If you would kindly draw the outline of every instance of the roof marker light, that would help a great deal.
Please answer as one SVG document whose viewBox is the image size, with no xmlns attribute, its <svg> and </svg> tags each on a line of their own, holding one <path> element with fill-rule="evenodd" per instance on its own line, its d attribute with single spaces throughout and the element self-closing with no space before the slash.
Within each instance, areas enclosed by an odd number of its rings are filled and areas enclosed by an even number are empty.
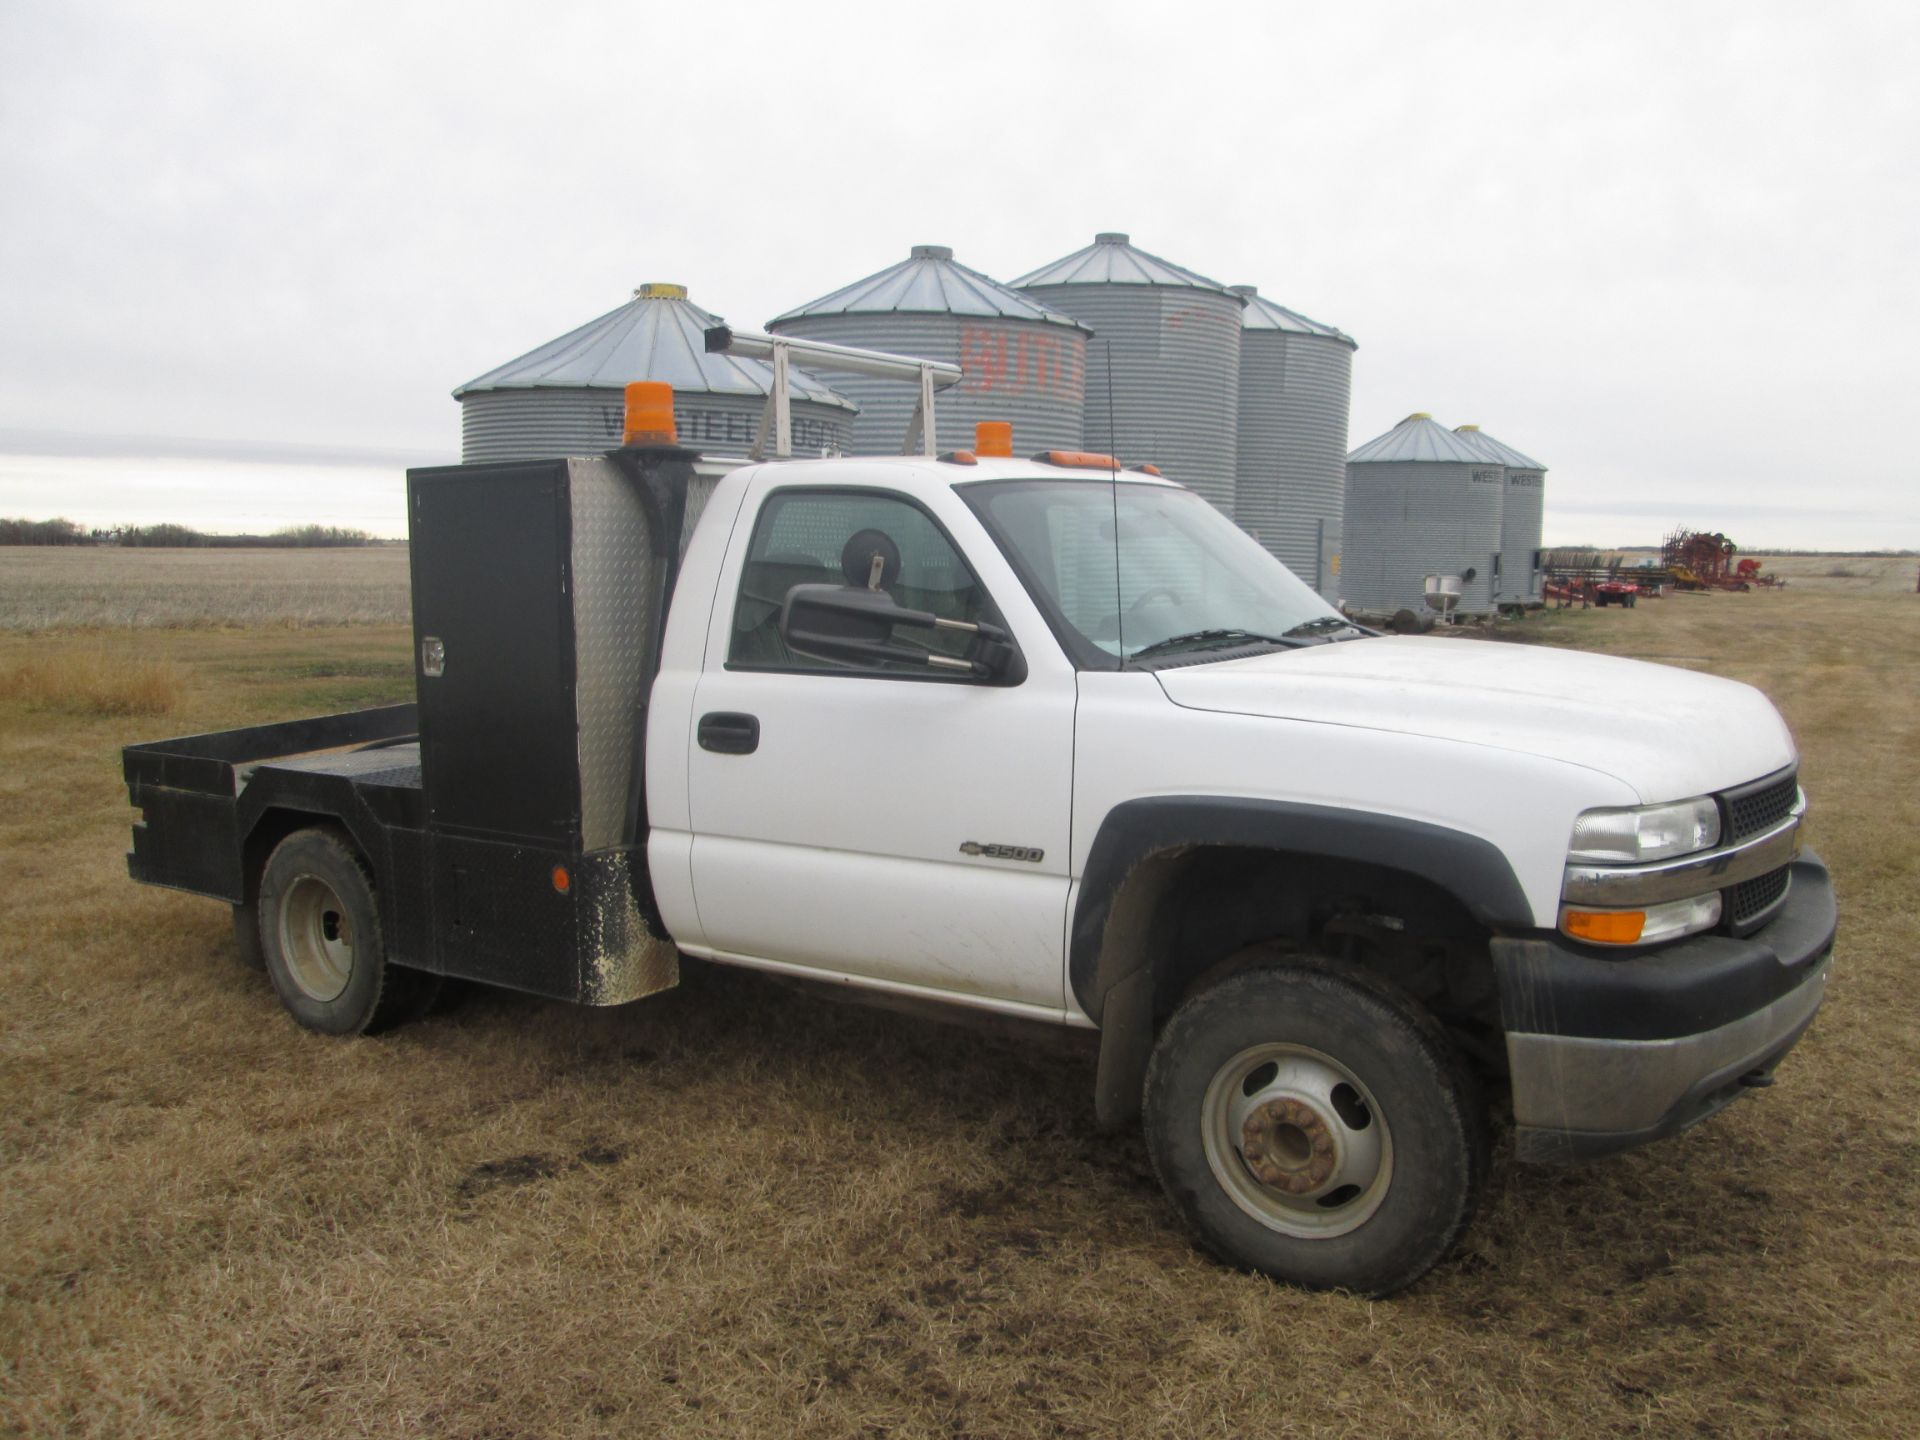
<svg viewBox="0 0 1920 1440">
<path fill-rule="evenodd" d="M 1012 443 L 1012 427 L 1010 422 L 1000 421 L 982 421 L 976 423 L 976 443 L 975 450 L 978 455 L 994 458 L 1011 458 L 1013 454 Z"/>
<path fill-rule="evenodd" d="M 1150 463 L 1144 463 L 1134 468 L 1142 472 L 1157 477 L 1162 477 L 1163 473 L 1157 465 Z"/>
<path fill-rule="evenodd" d="M 673 406 L 673 391 L 669 384 L 656 381 L 635 381 L 625 385 L 625 419 L 623 431 L 623 446 L 677 444 L 677 434 Z"/>
<path fill-rule="evenodd" d="M 968 466 L 977 464 L 977 456 L 973 451 L 963 450 L 955 450 L 941 455 L 937 457 L 940 462 Z"/>
<path fill-rule="evenodd" d="M 1079 451 L 1059 450 L 1043 451 L 1031 458 L 1038 462 L 1062 467 L 1076 468 L 1116 470 L 1120 468 L 1118 461 L 1110 455 Z"/>
</svg>

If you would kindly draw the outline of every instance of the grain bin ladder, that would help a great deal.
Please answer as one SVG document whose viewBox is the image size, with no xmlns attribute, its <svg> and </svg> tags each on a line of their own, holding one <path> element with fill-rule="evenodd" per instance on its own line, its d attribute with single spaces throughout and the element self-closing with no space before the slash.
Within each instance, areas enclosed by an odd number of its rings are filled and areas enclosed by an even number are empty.
<svg viewBox="0 0 1920 1440">
<path fill-rule="evenodd" d="M 769 428 L 773 431 L 775 459 L 792 459 L 789 379 L 790 356 L 797 357 L 809 367 L 918 383 L 919 394 L 900 453 L 936 455 L 934 393 L 959 383 L 963 373 L 958 366 L 919 358 L 792 337 L 737 331 L 723 325 L 706 330 L 706 352 L 772 361 L 773 380 L 749 456 L 753 461 L 763 460 Z"/>
</svg>

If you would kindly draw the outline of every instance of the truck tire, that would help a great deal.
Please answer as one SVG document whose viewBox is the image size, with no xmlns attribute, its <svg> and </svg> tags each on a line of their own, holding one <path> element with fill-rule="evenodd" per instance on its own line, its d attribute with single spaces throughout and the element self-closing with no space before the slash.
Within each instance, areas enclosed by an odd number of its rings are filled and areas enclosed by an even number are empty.
<svg viewBox="0 0 1920 1440">
<path fill-rule="evenodd" d="M 1384 1296 L 1410 1286 L 1448 1253 L 1470 1221 L 1488 1165 L 1487 1118 L 1475 1085 L 1439 1025 L 1411 999 L 1375 977 L 1309 959 L 1239 971 L 1189 997 L 1166 1024 L 1153 1050 L 1145 1084 L 1144 1119 L 1148 1147 L 1163 1187 L 1205 1246 L 1229 1263 L 1306 1287 Z"/>
<path fill-rule="evenodd" d="M 302 1026 L 331 1035 L 374 1033 L 420 1016 L 433 1001 L 437 977 L 386 962 L 373 876 L 344 835 L 334 829 L 314 827 L 290 833 L 272 852 L 263 870 L 258 899 L 258 929 L 267 972 L 285 1008 Z"/>
</svg>

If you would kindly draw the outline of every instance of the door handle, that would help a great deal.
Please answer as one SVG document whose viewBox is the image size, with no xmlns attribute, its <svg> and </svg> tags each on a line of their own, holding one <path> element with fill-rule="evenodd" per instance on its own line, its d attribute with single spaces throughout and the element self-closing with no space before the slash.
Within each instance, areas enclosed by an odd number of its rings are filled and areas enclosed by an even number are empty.
<svg viewBox="0 0 1920 1440">
<path fill-rule="evenodd" d="M 710 712 L 699 719 L 697 730 L 698 742 L 703 749 L 722 754 L 750 754 L 758 748 L 760 728 L 758 718 L 749 714 L 733 712 Z"/>
</svg>

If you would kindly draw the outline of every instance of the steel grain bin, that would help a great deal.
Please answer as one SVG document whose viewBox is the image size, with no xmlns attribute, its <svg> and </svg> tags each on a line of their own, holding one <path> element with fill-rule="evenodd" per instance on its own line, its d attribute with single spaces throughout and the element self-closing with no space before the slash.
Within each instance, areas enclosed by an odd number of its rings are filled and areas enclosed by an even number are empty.
<svg viewBox="0 0 1920 1440">
<path fill-rule="evenodd" d="M 690 301 L 684 286 L 658 283 L 640 286 L 629 303 L 454 390 L 462 409 L 462 460 L 468 462 L 550 458 L 598 453 L 621 445 L 625 383 L 641 380 L 663 381 L 673 386 L 680 443 L 712 455 L 745 456 L 753 442 L 773 375 L 767 362 L 706 353 L 703 333 L 719 319 Z M 846 453 L 857 406 L 796 366 L 789 373 L 794 455 Z"/>
<path fill-rule="evenodd" d="M 1233 286 L 1229 289 L 1243 298 L 1234 519 L 1267 549 L 1334 605 L 1341 599 L 1340 576 L 1352 362 L 1357 343 L 1342 332 L 1259 296 L 1255 286 Z"/>
<path fill-rule="evenodd" d="M 1082 448 L 1087 331 L 1080 323 L 955 261 L 950 247 L 921 244 L 899 263 L 777 317 L 767 327 L 771 333 L 878 350 L 959 365 L 964 375 L 959 384 L 940 393 L 935 403 L 937 450 L 972 449 L 978 420 L 1010 421 L 1016 453 Z M 901 454 L 917 393 L 899 382 L 835 373 L 834 385 L 861 406 L 851 430 L 853 454 Z"/>
<path fill-rule="evenodd" d="M 1348 456 L 1342 576 L 1344 599 L 1355 610 L 1382 612 L 1424 609 L 1424 577 L 1451 574 L 1465 579 L 1458 608 L 1461 613 L 1488 613 L 1493 607 L 1493 572 L 1501 543 L 1504 467 L 1485 458 L 1462 438 L 1419 411 Z"/>
<path fill-rule="evenodd" d="M 1087 347 L 1085 433 L 1089 449 L 1158 464 L 1166 475 L 1197 491 L 1230 517 L 1234 511 L 1243 299 L 1214 281 L 1133 247 L 1125 233 L 1103 233 L 1088 247 L 1018 278 L 1013 288 L 1091 328 L 1095 337 Z"/>
<path fill-rule="evenodd" d="M 1496 600 L 1500 604 L 1522 604 L 1540 601 L 1542 594 L 1542 573 L 1537 562 L 1542 548 L 1545 465 L 1484 433 L 1478 425 L 1455 426 L 1455 433 L 1486 458 L 1501 463 L 1505 474 L 1502 522 L 1501 561 Z"/>
</svg>

